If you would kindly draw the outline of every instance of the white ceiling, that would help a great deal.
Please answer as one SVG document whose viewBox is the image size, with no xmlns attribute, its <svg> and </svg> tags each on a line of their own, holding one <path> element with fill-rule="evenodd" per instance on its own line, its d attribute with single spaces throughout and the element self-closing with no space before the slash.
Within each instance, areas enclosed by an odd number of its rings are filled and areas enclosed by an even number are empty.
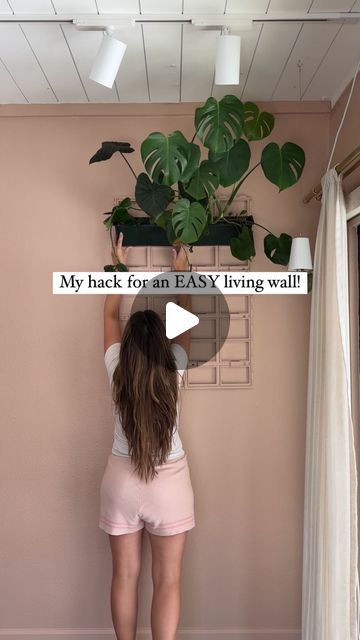
<svg viewBox="0 0 360 640">
<path fill-rule="evenodd" d="M 254 23 L 253 30 L 242 32 L 241 53 L 241 82 L 239 86 L 219 87 L 213 85 L 216 31 L 200 31 L 188 24 L 172 24 L 144 23 L 116 33 L 128 46 L 113 89 L 107 89 L 90 80 L 88 76 L 102 37 L 101 31 L 78 31 L 71 23 L 2 23 L 9 15 L 26 14 L 35 18 L 40 14 L 61 14 L 152 13 L 170 12 L 185 13 L 268 13 L 281 11 L 316 12 L 360 11 L 360 0 L 235 0 L 0 0 L 0 103 L 25 103 L 172 102 L 202 101 L 211 95 L 218 98 L 232 92 L 245 100 L 299 100 L 336 100 L 353 75 L 360 55 L 360 23 Z M 299 59 L 302 63 L 299 83 Z"/>
</svg>

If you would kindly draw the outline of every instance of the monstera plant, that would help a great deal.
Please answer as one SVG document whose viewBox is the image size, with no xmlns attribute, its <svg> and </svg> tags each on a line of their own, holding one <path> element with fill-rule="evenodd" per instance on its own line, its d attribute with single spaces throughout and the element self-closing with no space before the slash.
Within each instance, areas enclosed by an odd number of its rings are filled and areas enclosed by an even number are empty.
<svg viewBox="0 0 360 640">
<path fill-rule="evenodd" d="M 128 142 L 103 142 L 101 147 L 90 160 L 89 164 L 110 159 L 118 151 L 133 174 L 135 181 L 135 199 L 138 206 L 134 207 L 129 197 L 124 199 L 106 214 L 105 225 L 111 232 L 113 226 L 124 232 L 124 243 L 131 244 L 200 244 L 220 244 L 229 243 L 233 255 L 240 260 L 252 260 L 256 253 L 252 227 L 256 225 L 268 232 L 264 239 L 264 251 L 269 260 L 276 264 L 287 265 L 289 260 L 292 237 L 286 233 L 275 234 L 255 222 L 253 217 L 244 211 L 236 215 L 231 210 L 233 201 L 245 181 L 252 172 L 260 167 L 266 179 L 275 185 L 280 192 L 292 186 L 300 179 L 305 163 L 304 149 L 292 142 L 287 142 L 280 147 L 276 142 L 267 143 L 262 150 L 260 160 L 251 166 L 251 142 L 265 139 L 273 131 L 275 117 L 270 113 L 261 111 L 254 102 L 241 102 L 235 95 L 227 95 L 218 101 L 212 97 L 208 98 L 204 105 L 195 109 L 194 134 L 190 141 L 178 130 L 166 135 L 160 132 L 153 132 L 142 142 L 140 150 L 145 171 L 137 175 L 126 157 L 135 151 Z M 140 209 L 146 216 L 133 215 L 132 211 Z M 228 188 L 228 194 L 224 200 L 224 188 Z"/>
</svg>

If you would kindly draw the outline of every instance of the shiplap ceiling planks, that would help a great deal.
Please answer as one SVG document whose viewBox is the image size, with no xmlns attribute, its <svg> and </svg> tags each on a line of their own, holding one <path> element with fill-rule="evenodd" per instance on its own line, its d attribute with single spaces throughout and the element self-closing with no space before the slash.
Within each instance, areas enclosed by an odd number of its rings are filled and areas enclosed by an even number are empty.
<svg viewBox="0 0 360 640">
<path fill-rule="evenodd" d="M 354 4 L 354 0 L 314 0 L 311 6 L 311 11 L 314 12 L 335 11 L 333 12 L 342 11 L 350 11 Z"/>
<path fill-rule="evenodd" d="M 325 52 L 330 48 L 332 43 L 339 31 L 340 25 L 331 23 L 315 24 L 302 24 L 302 26 L 287 62 L 284 66 L 278 82 L 274 88 L 271 99 L 276 100 L 298 100 L 303 98 L 304 93 L 314 77 L 322 61 Z M 309 48 L 309 42 L 313 44 Z"/>
<path fill-rule="evenodd" d="M 200 39 L 197 32 L 189 25 L 183 25 L 183 31 L 182 63 L 181 84 L 181 101 L 202 101 L 205 96 L 210 96 L 213 88 L 215 57 L 215 46 L 217 34 L 215 31 L 203 31 Z"/>
<path fill-rule="evenodd" d="M 355 72 L 357 62 L 360 57 L 360 40 L 359 36 L 358 25 L 347 25 L 340 28 L 336 38 L 327 55 L 306 90 L 304 95 L 305 99 L 312 100 L 314 97 L 319 95 L 324 98 L 336 97 L 339 92 L 346 86 Z M 339 87 L 339 78 L 341 78 L 341 82 Z M 354 51 L 355 53 L 355 62 L 354 59 Z"/>
<path fill-rule="evenodd" d="M 244 87 L 243 94 L 244 99 L 265 100 L 270 100 L 274 85 L 278 80 L 282 70 L 286 64 L 289 52 L 299 33 L 301 26 L 299 23 L 267 23 L 263 25 L 261 36 L 259 40 L 249 73 Z"/>
<path fill-rule="evenodd" d="M 297 0 L 294 2 L 291 0 L 272 0 L 269 9 L 268 13 L 275 12 L 285 11 L 289 12 L 293 11 L 302 12 L 308 12 L 312 4 L 311 0 Z"/>
<path fill-rule="evenodd" d="M 150 100 L 154 102 L 178 102 L 180 93 L 180 71 L 182 28 L 182 24 L 167 24 L 159 38 L 159 25 L 155 23 L 143 24 L 144 36 L 144 47 L 146 52 L 146 56 L 149 84 Z"/>
<path fill-rule="evenodd" d="M 89 80 L 90 70 L 102 37 L 99 31 L 79 31 L 70 23 L 1 23 L 1 18 L 18 14 L 37 15 L 106 14 L 145 14 L 184 13 L 213 14 L 295 12 L 360 12 L 360 0 L 71 0 L 0 0 L 0 104 L 25 103 L 137 102 L 201 102 L 211 95 L 219 99 L 228 92 L 247 100 L 336 100 L 351 78 L 360 57 L 360 24 L 322 23 L 254 23 L 252 30 L 242 32 L 240 85 L 220 87 L 214 84 L 215 43 L 218 32 L 197 29 L 188 24 L 171 24 L 145 23 L 117 31 L 115 36 L 127 44 L 126 53 L 112 90 Z"/>
</svg>

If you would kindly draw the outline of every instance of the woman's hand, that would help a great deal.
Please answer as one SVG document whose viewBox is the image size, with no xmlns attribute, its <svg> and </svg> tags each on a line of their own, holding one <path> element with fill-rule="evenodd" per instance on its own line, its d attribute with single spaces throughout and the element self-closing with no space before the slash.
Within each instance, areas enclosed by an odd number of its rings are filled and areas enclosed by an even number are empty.
<svg viewBox="0 0 360 640">
<path fill-rule="evenodd" d="M 113 264 L 115 265 L 119 262 L 125 265 L 127 264 L 127 257 L 129 250 L 133 247 L 126 247 L 126 248 L 122 246 L 123 240 L 123 235 L 122 231 L 119 235 L 117 243 L 115 247 L 115 252 L 113 249 L 112 254 Z"/>
<path fill-rule="evenodd" d="M 174 246 L 172 249 L 172 269 L 176 271 L 188 271 L 190 265 L 185 247 L 183 245 L 179 245 L 175 248 Z"/>
</svg>

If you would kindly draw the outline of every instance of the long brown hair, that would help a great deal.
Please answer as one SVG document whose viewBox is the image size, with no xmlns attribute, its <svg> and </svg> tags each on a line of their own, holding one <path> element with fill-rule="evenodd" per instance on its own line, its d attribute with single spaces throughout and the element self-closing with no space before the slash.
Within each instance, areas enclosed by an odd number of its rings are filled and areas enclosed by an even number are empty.
<svg viewBox="0 0 360 640">
<path fill-rule="evenodd" d="M 170 342 L 166 335 L 164 324 L 158 314 L 151 310 L 135 312 L 128 320 L 125 326 L 122 338 L 119 361 L 113 376 L 112 394 L 116 412 L 120 415 L 122 428 L 128 440 L 129 454 L 141 479 L 152 480 L 156 474 L 155 465 L 164 463 L 171 448 L 173 432 L 176 420 L 178 393 L 178 376 L 175 360 L 170 347 Z"/>
</svg>

